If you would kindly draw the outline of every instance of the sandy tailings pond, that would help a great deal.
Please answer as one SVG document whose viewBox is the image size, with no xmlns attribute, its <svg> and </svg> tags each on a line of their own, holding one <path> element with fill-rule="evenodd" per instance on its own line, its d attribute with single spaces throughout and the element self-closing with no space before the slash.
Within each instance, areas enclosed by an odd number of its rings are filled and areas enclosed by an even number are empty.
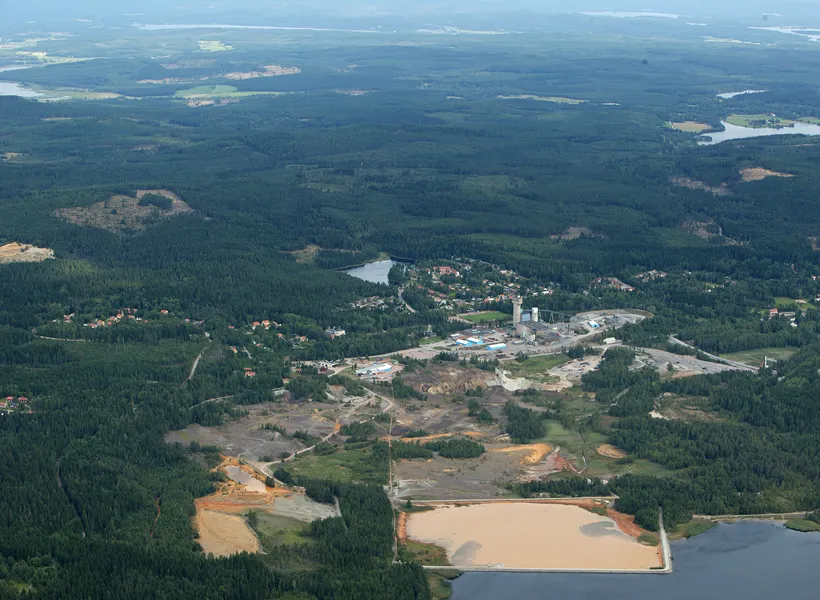
<svg viewBox="0 0 820 600">
<path fill-rule="evenodd" d="M 450 562 L 455 566 L 536 569 L 642 570 L 661 567 L 658 548 L 644 545 L 620 530 L 616 522 L 605 516 L 600 516 L 575 505 L 550 503 L 500 502 L 495 503 L 460 505 L 436 505 L 434 510 L 409 514 L 406 527 L 407 537 L 413 540 L 435 544 L 445 549 Z"/>
</svg>

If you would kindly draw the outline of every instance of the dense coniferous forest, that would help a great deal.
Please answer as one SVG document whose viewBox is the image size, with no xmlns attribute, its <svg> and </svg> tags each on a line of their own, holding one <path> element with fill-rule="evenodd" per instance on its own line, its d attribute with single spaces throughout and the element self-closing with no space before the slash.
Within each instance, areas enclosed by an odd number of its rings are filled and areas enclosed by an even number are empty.
<svg viewBox="0 0 820 600">
<path fill-rule="evenodd" d="M 15 82 L 90 99 L 53 103 L 0 95 L 0 245 L 13 242 L 54 250 L 53 261 L 0 263 L 0 397 L 28 397 L 29 407 L 0 417 L 0 598 L 112 598 L 360 600 L 432 598 L 423 570 L 413 562 L 393 562 L 393 510 L 381 485 L 298 478 L 282 467 L 273 473 L 280 482 L 301 484 L 315 501 L 339 505 L 341 516 L 315 521 L 306 533 L 309 543 L 277 546 L 260 555 L 204 557 L 191 524 L 195 499 L 213 492 L 216 478 L 205 466 L 215 449 L 166 444 L 166 432 L 193 424 L 218 425 L 238 416 L 245 405 L 276 400 L 272 390 L 285 387 L 298 402 L 324 400 L 328 381 L 361 395 L 362 384 L 289 369 L 297 361 L 383 355 L 420 344 L 429 326 L 441 338 L 460 328 L 425 292 L 407 288 L 404 267 L 391 268 L 387 284 L 367 283 L 339 271 L 387 255 L 407 261 L 475 259 L 517 271 L 528 307 L 571 312 L 602 308 L 640 308 L 652 317 L 619 330 L 625 347 L 609 349 L 600 368 L 584 377 L 584 390 L 608 408 L 610 441 L 630 455 L 673 470 L 675 476 L 624 475 L 608 482 L 563 479 L 512 485 L 519 495 L 618 495 L 617 508 L 656 530 L 659 504 L 670 528 L 698 513 L 749 513 L 820 508 L 820 311 L 814 306 L 820 290 L 817 146 L 810 137 L 782 136 L 699 146 L 695 135 L 668 125 L 691 120 L 718 129 L 729 114 L 777 114 L 784 119 L 818 118 L 816 86 L 804 77 L 820 68 L 820 59 L 794 39 L 747 49 L 711 45 L 665 26 L 657 37 L 636 40 L 629 24 L 617 24 L 592 43 L 587 22 L 566 22 L 513 36 L 408 36 L 406 43 L 362 35 L 244 32 L 229 51 L 205 53 L 190 31 L 155 33 L 71 24 L 72 37 L 42 42 L 51 55 L 109 59 L 57 62 L 15 73 Z M 702 356 L 770 348 L 795 350 L 794 356 L 759 371 L 672 379 L 634 366 L 634 346 Z M 373 423 L 350 423 L 340 431 L 350 445 L 363 444 L 379 478 L 389 459 L 470 458 L 485 452 L 479 443 L 456 438 L 428 443 L 376 441 Z M 545 413 L 510 402 L 503 408 L 504 428 L 515 442 L 527 443 L 545 436 Z M 709 418 L 687 421 L 650 419 L 646 414 L 664 394 L 702 398 Z M 238 352 L 254 322 L 273 320 L 256 377 L 244 377 Z M 271 63 L 300 66 L 298 75 L 226 78 Z M 395 399 L 424 403 L 428 397 L 397 376 L 389 390 Z M 224 96 L 198 98 L 190 89 L 205 79 L 235 88 Z M 753 86 L 770 91 L 721 101 L 715 94 Z M 765 168 L 781 175 L 744 182 L 746 168 Z M 599 278 L 619 278 L 634 289 L 592 285 Z M 487 425 L 494 416 L 472 403 L 469 415 Z M 363 297 L 384 301 L 377 310 L 355 307 Z M 489 307 L 511 313 L 509 298 L 498 298 Z M 177 213 L 169 193 L 191 208 Z M 470 363 L 494 372 L 496 360 Z M 347 334 L 330 337 L 325 329 L 342 326 Z M 3 63 L 19 56 L 2 48 Z M 551 294 L 526 293 L 549 285 Z"/>
</svg>

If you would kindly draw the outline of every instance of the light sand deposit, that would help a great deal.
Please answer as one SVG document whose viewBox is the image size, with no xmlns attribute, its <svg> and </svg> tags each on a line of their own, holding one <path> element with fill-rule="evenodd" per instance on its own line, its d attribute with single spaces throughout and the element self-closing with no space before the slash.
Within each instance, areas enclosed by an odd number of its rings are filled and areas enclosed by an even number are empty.
<svg viewBox="0 0 820 600">
<path fill-rule="evenodd" d="M 793 174 L 778 172 L 762 168 L 747 168 L 740 171 L 740 174 L 744 182 L 750 182 L 759 181 L 769 177 L 776 177 L 789 178 L 793 177 Z"/>
<path fill-rule="evenodd" d="M 439 505 L 434 510 L 409 514 L 405 530 L 409 539 L 437 545 L 444 548 L 451 563 L 457 566 L 488 566 L 512 568 L 553 569 L 648 569 L 661 566 L 658 548 L 644 545 L 620 530 L 613 519 L 595 514 L 577 506 L 561 504 L 509 502 L 505 503 L 475 504 L 462 506 Z"/>
<path fill-rule="evenodd" d="M 618 459 L 626 457 L 627 453 L 610 444 L 602 444 L 597 448 L 597 452 L 603 456 Z"/>
<path fill-rule="evenodd" d="M 541 96 L 529 94 L 522 94 L 520 95 L 500 95 L 496 98 L 504 100 L 517 99 L 534 100 L 536 101 L 576 105 L 581 104 L 586 102 L 586 100 L 555 96 Z"/>
<path fill-rule="evenodd" d="M 199 534 L 198 541 L 206 554 L 213 554 L 217 556 L 228 556 L 244 552 L 257 553 L 260 549 L 259 541 L 242 516 L 227 514 L 211 510 L 202 510 L 197 512 L 196 519 L 196 527 Z"/>
<path fill-rule="evenodd" d="M 16 242 L 11 243 L 0 246 L 0 264 L 16 263 L 27 262 L 25 263 L 36 262 L 40 262 L 54 258 L 54 251 L 47 248 L 40 248 L 29 245 L 23 245 Z"/>
</svg>

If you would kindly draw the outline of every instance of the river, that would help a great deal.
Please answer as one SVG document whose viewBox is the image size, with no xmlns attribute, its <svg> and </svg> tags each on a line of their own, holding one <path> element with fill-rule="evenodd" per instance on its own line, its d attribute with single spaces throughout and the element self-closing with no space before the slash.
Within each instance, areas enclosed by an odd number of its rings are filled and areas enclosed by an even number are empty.
<svg viewBox="0 0 820 600">
<path fill-rule="evenodd" d="M 721 132 L 712 132 L 703 135 L 712 139 L 699 139 L 698 145 L 714 145 L 725 141 L 777 135 L 794 135 L 798 134 L 809 135 L 820 135 L 820 125 L 798 122 L 789 127 L 778 128 L 764 127 L 756 128 L 736 126 L 726 122 L 721 122 L 725 129 Z"/>
<path fill-rule="evenodd" d="M 466 573 L 453 582 L 453 600 L 540 600 L 544 598 L 564 598 L 574 600 L 626 599 L 633 600 L 700 600 L 719 599 L 768 600 L 780 598 L 784 600 L 817 600 L 820 596 L 820 534 L 794 532 L 777 523 L 751 521 L 719 525 L 695 538 L 674 542 L 672 546 L 674 572 L 667 575 L 653 575 Z"/>
<path fill-rule="evenodd" d="M 397 263 L 392 260 L 385 260 L 364 264 L 366 265 L 343 271 L 354 277 L 370 282 L 375 283 L 388 284 L 388 274 L 392 266 Z"/>
</svg>

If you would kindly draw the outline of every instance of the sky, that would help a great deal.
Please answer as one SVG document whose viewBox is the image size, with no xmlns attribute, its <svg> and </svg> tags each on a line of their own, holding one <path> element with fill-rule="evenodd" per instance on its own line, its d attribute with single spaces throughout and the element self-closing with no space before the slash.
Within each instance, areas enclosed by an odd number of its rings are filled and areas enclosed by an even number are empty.
<svg viewBox="0 0 820 600">
<path fill-rule="evenodd" d="M 692 16 L 723 18 L 737 17 L 746 21 L 762 18 L 763 13 L 779 13 L 785 21 L 780 24 L 820 25 L 820 0 L 536 0 L 535 0 L 0 0 L 0 22 L 89 19 L 117 17 L 156 23 L 175 21 L 194 22 L 198 19 L 224 15 L 247 16 L 255 14 L 269 22 L 281 18 L 310 18 L 319 15 L 326 17 L 373 19 L 388 17 L 443 17 L 449 15 L 515 14 L 534 12 L 544 14 L 562 14 L 585 11 L 633 11 L 648 10 Z M 817 19 L 808 23 L 805 19 Z"/>
</svg>

